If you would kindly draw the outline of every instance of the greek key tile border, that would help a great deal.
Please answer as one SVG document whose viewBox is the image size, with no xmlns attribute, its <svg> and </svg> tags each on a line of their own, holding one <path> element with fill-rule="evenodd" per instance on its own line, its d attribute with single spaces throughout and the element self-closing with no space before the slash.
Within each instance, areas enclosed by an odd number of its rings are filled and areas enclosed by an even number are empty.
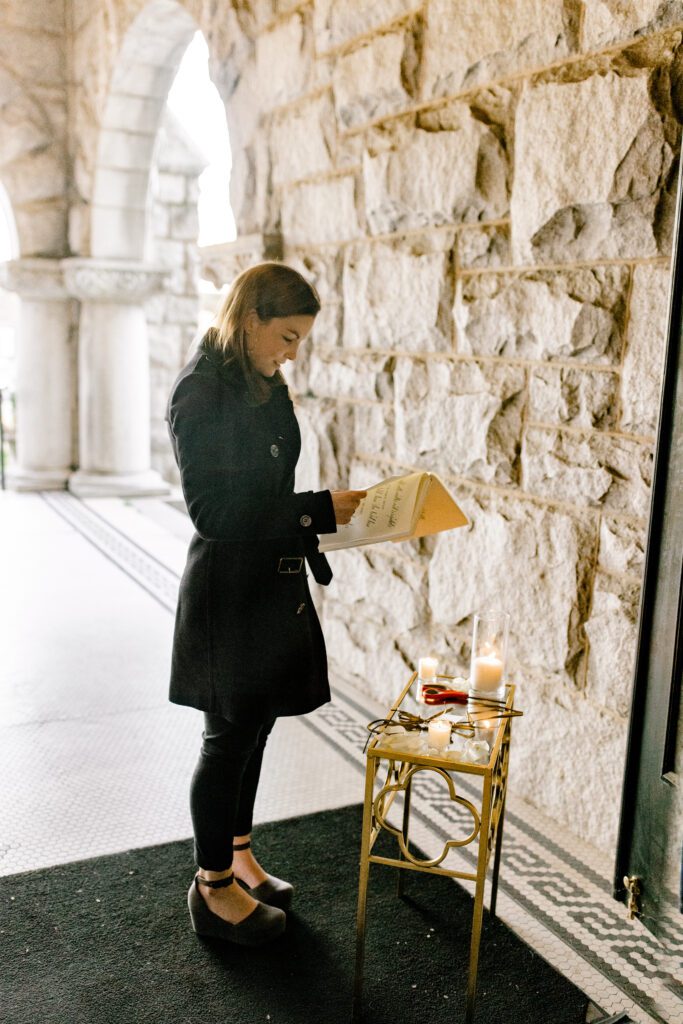
<svg viewBox="0 0 683 1024">
<path fill-rule="evenodd" d="M 672 964 L 683 952 L 683 930 L 679 929 L 665 958 L 661 947 L 640 923 L 627 921 L 624 908 L 611 898 L 611 881 L 511 808 L 506 811 L 500 891 L 533 925 L 524 938 L 545 956 L 550 944 L 560 944 L 602 980 L 597 995 L 587 992 L 607 1012 L 640 1009 L 642 1023 L 683 1024 L 683 988 L 676 983 Z M 171 613 L 175 612 L 180 577 L 88 505 L 68 492 L 45 492 L 41 495 L 50 508 Z M 334 688 L 333 702 L 300 719 L 318 738 L 336 748 L 359 772 L 359 781 L 365 770 L 364 746 L 367 738 L 366 723 L 375 716 L 364 708 L 360 698 L 353 698 L 341 688 Z M 425 829 L 443 841 L 450 837 L 451 801 L 435 786 L 427 786 L 412 813 Z M 472 870 L 473 855 L 460 850 L 456 855 Z M 462 788 L 474 795 L 474 788 L 461 779 Z M 514 927 L 514 909 L 504 917 Z M 550 960 L 562 971 L 556 953 Z"/>
</svg>

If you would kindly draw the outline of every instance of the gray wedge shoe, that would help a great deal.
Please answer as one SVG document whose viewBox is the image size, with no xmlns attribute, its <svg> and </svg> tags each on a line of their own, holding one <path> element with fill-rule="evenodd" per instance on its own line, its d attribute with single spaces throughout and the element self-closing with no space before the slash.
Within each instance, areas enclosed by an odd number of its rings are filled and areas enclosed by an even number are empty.
<svg viewBox="0 0 683 1024">
<path fill-rule="evenodd" d="M 285 911 L 290 908 L 294 892 L 294 888 L 291 884 L 272 875 L 268 875 L 266 880 L 253 888 L 248 886 L 246 882 L 240 879 L 236 879 L 241 887 L 252 897 L 262 903 Z M 252 844 L 248 841 L 234 846 L 232 850 L 242 850 L 250 848 Z"/>
<path fill-rule="evenodd" d="M 193 929 L 198 936 L 209 938 L 215 938 L 246 946 L 258 946 L 279 937 L 285 930 L 286 916 L 283 910 L 260 903 L 256 907 L 246 918 L 236 924 L 231 924 L 210 910 L 198 888 L 200 884 L 214 889 L 227 887 L 234 882 L 234 875 L 214 881 L 209 881 L 196 875 L 188 892 L 188 907 Z"/>
</svg>

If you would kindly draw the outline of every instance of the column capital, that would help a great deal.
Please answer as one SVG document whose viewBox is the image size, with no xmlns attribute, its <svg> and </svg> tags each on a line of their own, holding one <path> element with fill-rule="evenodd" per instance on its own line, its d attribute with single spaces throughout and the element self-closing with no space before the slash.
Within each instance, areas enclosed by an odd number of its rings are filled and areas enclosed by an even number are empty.
<svg viewBox="0 0 683 1024">
<path fill-rule="evenodd" d="M 73 257 L 61 261 L 66 287 L 70 295 L 82 301 L 129 304 L 141 302 L 163 288 L 168 271 L 163 268 L 141 262 L 109 259 Z"/>
<path fill-rule="evenodd" d="M 65 300 L 70 297 L 63 280 L 62 260 L 34 257 L 27 257 L 0 263 L 0 286 L 19 295 L 22 299 L 37 299 L 43 301 Z"/>
</svg>

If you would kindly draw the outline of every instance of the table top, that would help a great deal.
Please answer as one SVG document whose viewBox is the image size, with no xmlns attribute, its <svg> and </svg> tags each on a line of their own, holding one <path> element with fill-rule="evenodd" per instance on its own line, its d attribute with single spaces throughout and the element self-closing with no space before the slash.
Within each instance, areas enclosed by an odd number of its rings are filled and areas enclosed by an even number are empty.
<svg viewBox="0 0 683 1024">
<path fill-rule="evenodd" d="M 366 752 L 368 757 L 382 758 L 483 776 L 493 772 L 501 756 L 505 738 L 509 733 L 511 717 L 494 718 L 490 711 L 480 709 L 470 715 L 471 727 L 465 732 L 454 727 L 449 747 L 442 752 L 428 746 L 426 729 L 407 731 L 401 728 L 399 720 L 402 713 L 428 721 L 436 716 L 467 724 L 468 708 L 462 705 L 427 705 L 417 700 L 418 674 L 413 673 L 403 690 L 386 715 L 386 726 L 370 740 Z M 508 684 L 505 688 L 504 710 L 509 713 L 514 709 L 514 685 Z M 488 745 L 488 755 L 482 746 L 482 742 Z M 472 747 L 473 741 L 480 744 L 479 748 Z"/>
</svg>

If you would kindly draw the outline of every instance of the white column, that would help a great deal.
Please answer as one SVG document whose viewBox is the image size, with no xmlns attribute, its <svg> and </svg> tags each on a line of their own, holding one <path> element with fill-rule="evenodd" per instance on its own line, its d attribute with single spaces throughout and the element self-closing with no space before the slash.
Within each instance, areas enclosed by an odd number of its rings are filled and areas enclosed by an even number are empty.
<svg viewBox="0 0 683 1024">
<path fill-rule="evenodd" d="M 74 305 L 64 286 L 60 260 L 23 258 L 0 265 L 0 278 L 3 287 L 18 294 L 21 300 L 17 353 L 16 464 L 8 474 L 8 485 L 17 490 L 64 489 L 71 473 L 73 457 L 73 419 L 75 404 L 75 364 L 71 334 Z"/>
<path fill-rule="evenodd" d="M 129 261 L 76 258 L 62 261 L 67 288 L 81 303 L 78 370 L 79 390 L 79 470 L 69 479 L 69 489 L 80 496 L 129 495 L 169 494 L 169 487 L 158 473 L 150 468 L 150 377 L 147 329 L 143 300 L 162 286 L 165 271 L 147 265 Z"/>
</svg>

